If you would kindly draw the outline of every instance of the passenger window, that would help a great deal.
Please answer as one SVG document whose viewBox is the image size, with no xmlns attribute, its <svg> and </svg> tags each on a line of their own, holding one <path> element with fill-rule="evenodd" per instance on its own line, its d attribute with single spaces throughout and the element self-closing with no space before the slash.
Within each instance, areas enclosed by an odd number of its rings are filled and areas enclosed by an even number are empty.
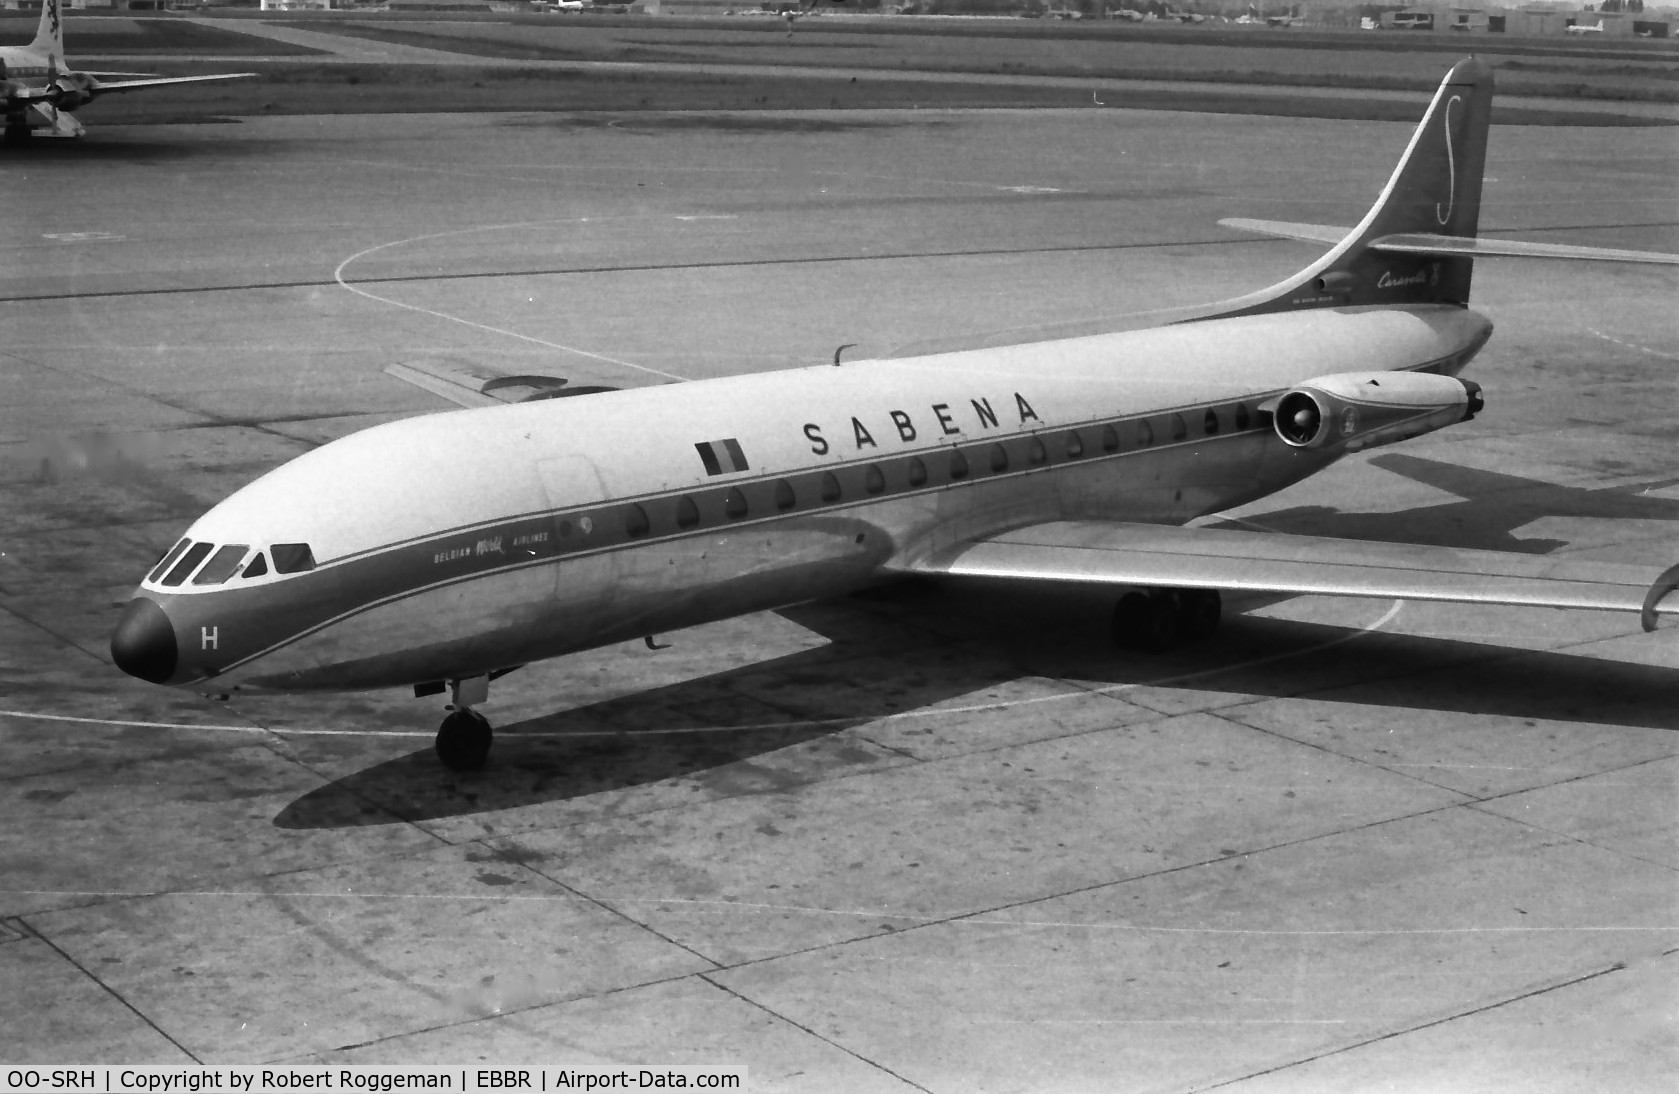
<svg viewBox="0 0 1679 1094">
<path fill-rule="evenodd" d="M 925 484 L 929 475 L 925 465 L 921 459 L 912 456 L 908 463 L 907 470 L 908 482 L 913 487 L 919 487 Z"/>
<path fill-rule="evenodd" d="M 867 492 L 872 495 L 881 493 L 885 487 L 885 481 L 881 469 L 875 465 L 869 465 L 866 471 L 864 485 Z"/>
<path fill-rule="evenodd" d="M 249 549 L 248 545 L 227 545 L 219 548 L 193 579 L 193 585 L 210 585 L 223 583 L 231 577 Z"/>
<path fill-rule="evenodd" d="M 157 582 L 170 566 L 189 545 L 191 540 L 184 538 L 179 541 L 168 551 L 149 575 L 147 581 Z"/>
<path fill-rule="evenodd" d="M 1171 417 L 1171 432 L 1173 441 L 1183 441 L 1187 436 L 1187 425 L 1181 414 L 1174 413 Z"/>
<path fill-rule="evenodd" d="M 738 488 L 730 488 L 725 496 L 724 503 L 725 514 L 730 519 L 736 520 L 745 518 L 748 514 L 749 509 L 747 500 L 743 492 Z"/>
<path fill-rule="evenodd" d="M 253 578 L 267 574 L 268 568 L 266 557 L 262 552 L 258 552 L 246 566 L 241 576 L 245 578 Z"/>
<path fill-rule="evenodd" d="M 1216 410 L 1209 408 L 1205 413 L 1203 423 L 1203 429 L 1205 434 L 1209 436 L 1215 435 L 1219 432 L 1220 426 L 1219 418 Z"/>
<path fill-rule="evenodd" d="M 197 542 L 191 546 L 168 573 L 161 583 L 167 586 L 178 586 L 191 574 L 212 550 L 214 545 L 207 542 Z"/>
<path fill-rule="evenodd" d="M 678 499 L 676 514 L 676 523 L 679 528 L 689 529 L 698 525 L 700 521 L 700 513 L 697 505 L 691 497 L 684 496 Z"/>
<path fill-rule="evenodd" d="M 1075 430 L 1067 435 L 1066 455 L 1070 459 L 1081 458 L 1084 453 L 1084 448 L 1081 436 Z"/>
<path fill-rule="evenodd" d="M 990 466 L 993 473 L 1000 473 L 1007 470 L 1009 463 L 1008 455 L 1005 447 L 1000 443 L 991 445 L 990 458 Z"/>
<path fill-rule="evenodd" d="M 573 533 L 573 526 L 570 520 L 562 519 L 559 523 L 558 530 L 561 538 L 569 538 Z"/>
<path fill-rule="evenodd" d="M 1029 463 L 1035 466 L 1043 464 L 1047 458 L 1047 454 L 1044 444 L 1040 438 L 1033 436 L 1030 442 L 1028 453 Z"/>
<path fill-rule="evenodd" d="M 1112 424 L 1103 426 L 1102 435 L 1102 444 L 1104 452 L 1111 453 L 1118 451 L 1120 447 L 1120 441 L 1117 429 Z"/>
<path fill-rule="evenodd" d="M 624 525 L 626 535 L 630 538 L 640 538 L 648 534 L 650 530 L 650 523 L 647 513 L 639 504 L 630 504 L 624 511 Z"/>
<path fill-rule="evenodd" d="M 780 511 L 786 511 L 795 507 L 796 499 L 794 491 L 790 483 L 785 480 L 777 480 L 775 487 L 775 506 Z"/>
<path fill-rule="evenodd" d="M 309 571 L 315 568 L 316 563 L 308 544 L 300 543 L 274 544 L 269 547 L 276 573 L 285 574 Z"/>
<path fill-rule="evenodd" d="M 1152 426 L 1147 420 L 1140 420 L 1137 424 L 1137 443 L 1139 447 L 1146 447 L 1154 444 L 1154 438 Z"/>
<path fill-rule="evenodd" d="M 831 472 L 825 472 L 821 480 L 821 500 L 825 503 L 831 503 L 840 500 L 842 493 L 840 484 L 836 476 Z"/>
<path fill-rule="evenodd" d="M 949 474 L 952 480 L 959 480 L 965 478 L 969 470 L 967 461 L 962 451 L 953 449 L 951 454 Z"/>
<path fill-rule="evenodd" d="M 1249 410 L 1245 403 L 1238 402 L 1235 407 L 1235 428 L 1239 430 L 1244 430 L 1248 428 L 1250 422 L 1249 415 Z"/>
</svg>

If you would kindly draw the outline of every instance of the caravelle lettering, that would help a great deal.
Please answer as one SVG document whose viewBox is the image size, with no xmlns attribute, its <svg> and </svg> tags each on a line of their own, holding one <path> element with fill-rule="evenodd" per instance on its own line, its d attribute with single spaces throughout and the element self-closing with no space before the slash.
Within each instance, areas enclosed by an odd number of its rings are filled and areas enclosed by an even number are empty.
<svg viewBox="0 0 1679 1094">
<path fill-rule="evenodd" d="M 1384 271 L 1377 282 L 1376 288 L 1381 289 L 1397 288 L 1413 285 L 1422 285 L 1429 283 L 1429 274 L 1425 271 L 1419 271 L 1413 274 L 1402 277 L 1397 277 L 1390 271 Z"/>
</svg>

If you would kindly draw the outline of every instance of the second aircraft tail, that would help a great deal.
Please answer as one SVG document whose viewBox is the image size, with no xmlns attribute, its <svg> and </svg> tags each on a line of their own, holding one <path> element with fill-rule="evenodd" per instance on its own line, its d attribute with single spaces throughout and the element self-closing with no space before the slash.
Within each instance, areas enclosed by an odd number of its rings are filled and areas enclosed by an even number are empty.
<svg viewBox="0 0 1679 1094">
<path fill-rule="evenodd" d="M 28 48 L 47 55 L 55 67 L 63 67 L 65 63 L 61 11 L 61 0 L 44 0 L 35 38 L 31 41 Z"/>
</svg>

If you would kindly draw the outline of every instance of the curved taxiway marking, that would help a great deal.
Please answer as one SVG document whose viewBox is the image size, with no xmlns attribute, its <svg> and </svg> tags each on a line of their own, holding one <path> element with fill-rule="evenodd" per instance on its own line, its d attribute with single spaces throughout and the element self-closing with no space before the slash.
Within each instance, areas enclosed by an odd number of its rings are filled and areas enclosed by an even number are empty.
<svg viewBox="0 0 1679 1094">
<path fill-rule="evenodd" d="M 1086 688 L 1073 685 L 1075 690 L 1057 694 L 952 707 L 925 708 L 884 715 L 861 724 L 870 725 L 911 719 L 1017 709 L 1048 703 L 1095 696 L 1114 695 L 1134 688 L 1168 686 L 1229 672 L 1236 672 L 1324 651 L 1353 641 L 1382 629 L 1402 611 L 1405 601 L 1395 600 L 1381 617 L 1355 631 L 1303 649 L 1281 652 L 1241 662 L 1168 677 Z M 112 726 L 300 736 L 431 738 L 434 733 L 417 730 L 354 730 L 271 727 L 255 725 L 177 723 L 111 719 L 0 709 L 0 717 Z M 628 731 L 616 730 L 507 733 L 504 739 L 519 739 L 612 737 L 617 738 L 853 726 L 859 724 L 855 718 L 829 718 L 727 726 L 695 726 Z"/>
<path fill-rule="evenodd" d="M 1679 360 L 1679 356 L 1671 353 L 1616 338 L 1594 328 L 1587 328 L 1588 333 L 1598 338 L 1619 346 L 1652 356 L 1671 361 Z"/>
<path fill-rule="evenodd" d="M 558 220 L 544 220 L 480 226 L 431 233 L 388 242 L 364 249 L 342 260 L 334 270 L 333 279 L 340 287 L 365 298 L 473 328 L 671 380 L 682 381 L 685 377 L 614 357 L 554 342 L 375 294 L 345 280 L 344 272 L 351 264 L 363 258 L 388 249 L 441 238 L 484 232 L 504 231 L 576 223 L 588 223 L 592 218 L 583 217 Z"/>
</svg>

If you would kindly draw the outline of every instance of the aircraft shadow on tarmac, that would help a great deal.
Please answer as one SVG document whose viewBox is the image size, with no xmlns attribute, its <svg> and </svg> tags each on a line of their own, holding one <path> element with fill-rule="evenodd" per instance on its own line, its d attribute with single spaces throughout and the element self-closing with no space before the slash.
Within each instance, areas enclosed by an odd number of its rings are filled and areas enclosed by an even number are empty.
<svg viewBox="0 0 1679 1094">
<path fill-rule="evenodd" d="M 831 640 L 823 647 L 498 728 L 495 750 L 484 771 L 464 776 L 444 770 L 428 748 L 359 772 L 295 799 L 273 820 L 279 828 L 336 828 L 434 819 L 572 799 L 672 780 L 690 780 L 696 791 L 748 792 L 788 789 L 880 757 L 845 731 L 967 697 L 979 705 L 986 689 L 1028 677 L 1075 680 L 1123 694 L 1128 687 L 1180 687 L 1267 699 L 1307 695 L 1335 702 L 1431 712 L 1665 729 L 1679 728 L 1669 700 L 1679 687 L 1679 669 L 1461 640 L 1371 631 L 1352 641 L 1347 627 L 1243 614 L 1282 597 L 1232 597 L 1216 639 L 1160 656 L 1114 651 L 1104 635 L 1109 593 L 908 583 L 782 613 Z M 1679 501 L 1638 495 L 1648 484 L 1592 490 L 1467 470 L 1409 456 L 1389 456 L 1384 468 L 1454 491 L 1464 500 L 1392 514 L 1341 514 L 1315 507 L 1266 515 L 1266 524 L 1330 535 L 1382 537 L 1402 528 L 1413 541 L 1547 552 L 1554 542 L 1515 539 L 1512 531 L 1543 515 L 1679 520 Z M 1045 717 L 1036 705 L 1020 717 Z"/>
<path fill-rule="evenodd" d="M 1299 507 L 1265 514 L 1263 525 L 1276 531 L 1526 553 L 1546 554 L 1569 545 L 1563 540 L 1516 537 L 1516 530 L 1549 516 L 1613 520 L 1679 521 L 1679 501 L 1645 493 L 1679 485 L 1679 477 L 1605 488 L 1569 487 L 1503 473 L 1478 470 L 1404 454 L 1389 454 L 1370 459 L 1371 465 L 1457 496 L 1458 500 L 1390 513 L 1345 513 L 1324 507 Z"/>
<path fill-rule="evenodd" d="M 37 138 L 20 147 L 10 147 L 0 153 L 0 165 L 112 163 L 137 164 L 169 162 L 209 156 L 219 160 L 260 158 L 271 159 L 294 147 L 296 142 L 242 138 L 236 141 L 215 140 L 216 133 L 207 131 L 203 140 L 162 140 L 154 136 L 133 136 L 106 128 L 95 131 L 91 124 L 89 136 L 73 139 Z M 236 119 L 193 117 L 170 120 L 173 125 L 189 123 L 215 126 L 238 123 Z M 114 127 L 124 123 L 106 123 Z"/>
</svg>

